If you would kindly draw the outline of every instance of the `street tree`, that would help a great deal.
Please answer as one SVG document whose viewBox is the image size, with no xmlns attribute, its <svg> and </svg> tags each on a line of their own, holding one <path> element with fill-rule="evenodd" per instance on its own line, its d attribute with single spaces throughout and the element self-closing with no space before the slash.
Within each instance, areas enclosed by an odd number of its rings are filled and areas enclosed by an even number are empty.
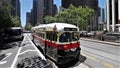
<svg viewBox="0 0 120 68">
<path fill-rule="evenodd" d="M 0 0 L 0 28 L 5 28 L 12 27 L 16 27 L 20 26 L 20 22 L 19 17 L 15 16 L 12 16 L 11 14 L 11 10 L 14 9 L 13 6 L 8 3 L 4 2 L 6 3 L 3 2 L 2 4 L 2 0 Z"/>
<path fill-rule="evenodd" d="M 1 0 L 0 1 L 1 4 L 0 9 L 0 28 L 4 28 L 12 26 L 12 22 L 10 17 L 11 15 L 10 14 L 10 10 L 12 7 L 10 4 L 6 3 L 2 4 Z"/>
<path fill-rule="evenodd" d="M 84 29 L 88 24 L 88 22 L 90 18 L 91 15 L 93 14 L 94 10 L 86 6 L 87 7 L 80 7 L 82 6 L 76 7 L 75 7 L 71 4 L 68 9 L 67 9 L 63 11 L 61 11 L 57 14 L 55 16 L 57 22 L 64 22 L 72 24 L 74 24 L 80 27 L 80 29 Z"/>
<path fill-rule="evenodd" d="M 55 18 L 51 16 L 45 16 L 45 18 L 44 19 L 47 24 L 50 23 L 55 22 Z"/>
<path fill-rule="evenodd" d="M 20 21 L 18 16 L 11 16 L 12 26 L 15 27 L 20 27 Z"/>
<path fill-rule="evenodd" d="M 27 23 L 25 27 L 26 30 L 31 30 L 32 26 L 30 23 Z"/>
</svg>

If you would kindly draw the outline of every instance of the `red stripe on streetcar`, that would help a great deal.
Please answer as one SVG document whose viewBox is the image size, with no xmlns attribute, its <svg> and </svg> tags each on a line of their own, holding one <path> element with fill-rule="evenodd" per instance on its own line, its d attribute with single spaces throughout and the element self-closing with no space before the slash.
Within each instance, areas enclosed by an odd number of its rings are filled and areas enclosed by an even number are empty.
<svg viewBox="0 0 120 68">
<path fill-rule="evenodd" d="M 41 43 L 45 45 L 46 44 L 48 46 L 53 46 L 51 47 L 56 48 L 62 50 L 66 50 L 79 47 L 80 43 L 79 42 L 67 44 L 66 43 L 64 44 L 57 44 L 53 42 L 49 41 L 46 40 L 46 42 L 43 38 L 42 40 L 41 38 L 34 35 L 33 34 L 34 38 L 35 38 Z M 59 48 L 60 45 L 61 48 Z"/>
</svg>

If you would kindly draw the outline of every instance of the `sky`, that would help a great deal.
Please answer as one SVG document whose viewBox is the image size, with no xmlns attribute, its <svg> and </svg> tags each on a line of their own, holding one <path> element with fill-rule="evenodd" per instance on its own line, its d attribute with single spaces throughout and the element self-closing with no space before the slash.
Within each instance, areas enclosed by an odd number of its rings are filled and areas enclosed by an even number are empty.
<svg viewBox="0 0 120 68">
<path fill-rule="evenodd" d="M 26 22 L 26 12 L 30 12 L 32 8 L 33 4 L 32 5 L 33 0 L 20 0 L 21 6 L 21 23 L 23 27 L 25 26 Z M 103 8 L 105 5 L 106 0 L 99 0 L 99 6 Z M 61 7 L 61 0 L 54 0 L 54 4 L 57 4 L 58 9 L 60 5 Z"/>
<path fill-rule="evenodd" d="M 23 27 L 25 26 L 26 22 L 26 12 L 30 12 L 33 5 L 32 6 L 32 1 L 34 0 L 20 0 L 21 6 L 21 23 Z"/>
<path fill-rule="evenodd" d="M 99 7 L 104 8 L 107 0 L 99 0 Z"/>
</svg>

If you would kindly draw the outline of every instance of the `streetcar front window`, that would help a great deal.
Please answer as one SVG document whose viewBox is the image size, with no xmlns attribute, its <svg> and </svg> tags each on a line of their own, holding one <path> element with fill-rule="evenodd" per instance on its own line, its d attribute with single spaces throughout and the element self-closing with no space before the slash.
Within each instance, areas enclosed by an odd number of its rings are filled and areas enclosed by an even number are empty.
<svg viewBox="0 0 120 68">
<path fill-rule="evenodd" d="M 77 32 L 69 33 L 70 32 L 66 32 L 64 33 L 60 36 L 60 37 L 59 41 L 61 42 L 65 42 L 78 41 L 79 40 Z"/>
<path fill-rule="evenodd" d="M 79 35 L 75 32 L 71 34 L 72 36 L 71 37 L 71 41 L 78 41 L 79 40 L 78 36 Z"/>
<path fill-rule="evenodd" d="M 60 36 L 60 40 L 58 41 L 63 42 L 69 42 L 70 40 L 70 33 L 66 33 L 68 32 L 64 33 Z"/>
</svg>

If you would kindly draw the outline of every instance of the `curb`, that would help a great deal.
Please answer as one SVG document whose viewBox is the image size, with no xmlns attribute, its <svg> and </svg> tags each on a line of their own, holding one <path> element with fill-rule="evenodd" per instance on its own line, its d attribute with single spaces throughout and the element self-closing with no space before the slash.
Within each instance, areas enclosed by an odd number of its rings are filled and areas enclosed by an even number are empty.
<svg viewBox="0 0 120 68">
<path fill-rule="evenodd" d="M 106 44 L 118 46 L 120 46 L 120 43 L 109 42 L 98 40 L 91 39 L 85 38 L 80 38 L 80 40 L 82 40 L 94 42 Z"/>
</svg>

